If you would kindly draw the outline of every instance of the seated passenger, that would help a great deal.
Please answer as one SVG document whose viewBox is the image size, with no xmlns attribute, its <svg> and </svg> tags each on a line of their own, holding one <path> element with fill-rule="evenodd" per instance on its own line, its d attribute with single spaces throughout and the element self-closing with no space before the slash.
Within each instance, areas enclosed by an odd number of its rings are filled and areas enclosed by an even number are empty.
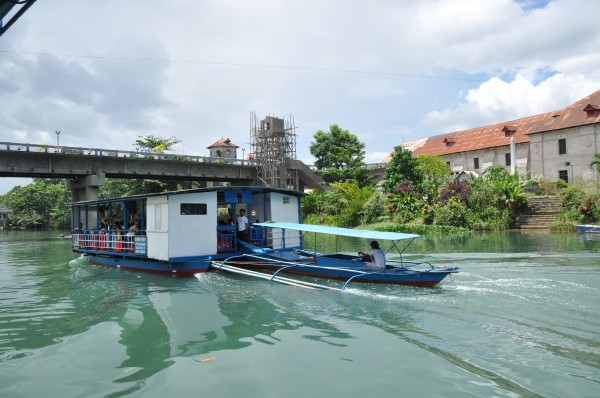
<svg viewBox="0 0 600 398">
<path fill-rule="evenodd" d="M 372 250 L 368 253 L 360 252 L 358 254 L 366 263 L 364 268 L 369 269 L 384 270 L 386 266 L 385 255 L 382 249 L 381 250 L 377 241 L 373 240 L 371 243 Z"/>
</svg>

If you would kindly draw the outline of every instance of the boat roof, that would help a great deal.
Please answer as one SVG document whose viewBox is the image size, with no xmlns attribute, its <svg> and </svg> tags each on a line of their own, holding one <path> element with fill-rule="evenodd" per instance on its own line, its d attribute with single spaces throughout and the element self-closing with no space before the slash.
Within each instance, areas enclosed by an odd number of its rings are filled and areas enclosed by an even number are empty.
<svg viewBox="0 0 600 398">
<path fill-rule="evenodd" d="M 389 232 L 369 230 L 353 229 L 339 227 L 325 226 L 311 224 L 307 224 L 280 222 L 267 222 L 265 223 L 253 223 L 252 226 L 260 226 L 270 228 L 277 228 L 301 231 L 344 236 L 371 239 L 376 239 L 394 241 L 409 239 L 414 239 L 420 235 L 394 232 Z"/>
<path fill-rule="evenodd" d="M 181 190 L 133 195 L 125 197 L 111 198 L 83 201 L 72 203 L 75 205 L 98 204 L 102 204 L 110 202 L 118 202 L 144 199 L 150 197 L 167 195 L 168 196 L 198 192 L 225 191 L 230 190 L 260 192 L 276 192 L 296 196 L 305 196 L 305 193 L 289 189 L 281 188 L 275 188 L 259 186 L 221 186 L 217 187 L 211 187 L 188 189 Z"/>
</svg>

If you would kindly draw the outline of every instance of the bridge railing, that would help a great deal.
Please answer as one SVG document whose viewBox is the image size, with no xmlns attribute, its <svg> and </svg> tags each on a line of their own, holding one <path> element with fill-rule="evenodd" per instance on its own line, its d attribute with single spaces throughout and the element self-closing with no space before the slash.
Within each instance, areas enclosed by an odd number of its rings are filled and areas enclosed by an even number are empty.
<svg viewBox="0 0 600 398">
<path fill-rule="evenodd" d="M 62 146 L 56 146 L 33 144 L 5 142 L 0 142 L 0 151 L 7 151 L 37 153 L 86 156 L 97 157 L 112 157 L 138 159 L 165 160 L 170 161 L 180 161 L 202 163 L 225 164 L 229 164 L 245 166 L 256 166 L 256 160 L 237 159 L 219 158 L 203 156 L 186 155 L 133 151 L 129 151 L 110 149 L 93 148 Z"/>
</svg>

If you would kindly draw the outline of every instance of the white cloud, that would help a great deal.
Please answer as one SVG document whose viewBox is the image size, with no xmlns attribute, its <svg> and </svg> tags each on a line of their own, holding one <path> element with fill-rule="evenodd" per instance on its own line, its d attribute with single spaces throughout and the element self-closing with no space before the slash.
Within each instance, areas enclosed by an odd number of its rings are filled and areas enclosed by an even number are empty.
<svg viewBox="0 0 600 398">
<path fill-rule="evenodd" d="M 447 108 L 441 111 L 432 111 L 424 118 L 424 124 L 440 133 L 455 131 L 516 119 L 560 109 L 590 94 L 595 91 L 594 87 L 600 87 L 600 80 L 594 82 L 583 76 L 567 76 L 560 74 L 556 74 L 537 84 L 533 83 L 536 75 L 530 71 L 524 71 L 516 76 L 510 83 L 494 77 L 477 88 L 468 90 L 463 102 L 456 107 Z"/>
</svg>

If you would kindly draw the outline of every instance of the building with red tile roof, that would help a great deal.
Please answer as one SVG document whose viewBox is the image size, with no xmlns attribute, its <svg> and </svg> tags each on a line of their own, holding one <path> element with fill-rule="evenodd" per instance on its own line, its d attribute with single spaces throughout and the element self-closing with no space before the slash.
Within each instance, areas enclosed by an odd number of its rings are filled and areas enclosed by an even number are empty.
<svg viewBox="0 0 600 398">
<path fill-rule="evenodd" d="M 505 166 L 510 168 L 512 162 L 510 144 L 514 137 L 516 153 L 514 165 L 520 175 L 528 174 L 532 177 L 555 179 L 561 178 L 571 182 L 581 178 L 599 178 L 597 171 L 590 167 L 596 153 L 600 153 L 600 89 L 590 95 L 561 110 L 476 128 L 439 135 L 403 143 L 401 146 L 412 151 L 414 157 L 424 154 L 443 156 L 456 174 L 466 171 L 481 173 L 489 166 Z M 390 155 L 381 162 L 388 163 L 392 159 Z"/>
<path fill-rule="evenodd" d="M 232 159 L 237 159 L 237 149 L 240 146 L 233 144 L 229 138 L 222 138 L 206 148 L 210 150 L 210 157 Z"/>
</svg>

